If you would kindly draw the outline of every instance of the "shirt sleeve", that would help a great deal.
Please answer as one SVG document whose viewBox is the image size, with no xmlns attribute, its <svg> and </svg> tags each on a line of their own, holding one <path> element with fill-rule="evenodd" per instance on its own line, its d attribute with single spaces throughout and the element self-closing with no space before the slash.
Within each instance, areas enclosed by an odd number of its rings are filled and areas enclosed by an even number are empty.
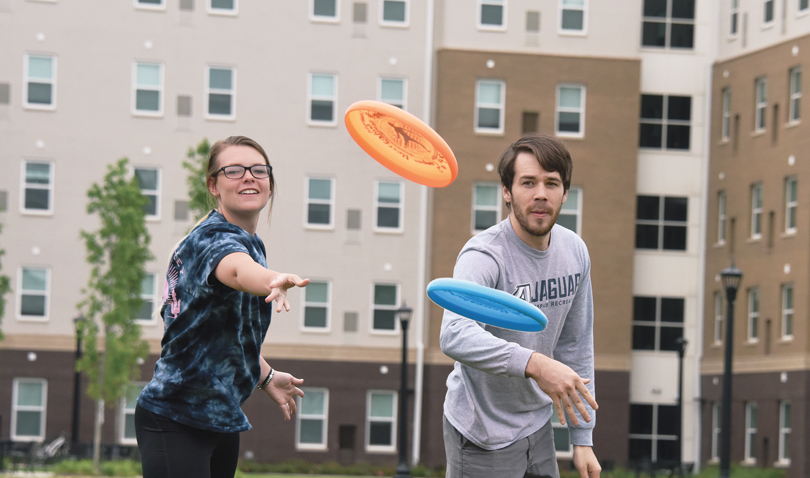
<svg viewBox="0 0 810 478">
<path fill-rule="evenodd" d="M 213 285 L 212 280 L 214 272 L 220 261 L 226 256 L 233 253 L 240 252 L 250 255 L 249 248 L 243 242 L 239 234 L 226 229 L 217 227 L 206 231 L 201 231 L 201 234 L 195 238 L 195 247 L 199 252 L 194 262 L 197 262 L 193 266 L 195 281 L 200 285 L 208 286 Z"/>
</svg>

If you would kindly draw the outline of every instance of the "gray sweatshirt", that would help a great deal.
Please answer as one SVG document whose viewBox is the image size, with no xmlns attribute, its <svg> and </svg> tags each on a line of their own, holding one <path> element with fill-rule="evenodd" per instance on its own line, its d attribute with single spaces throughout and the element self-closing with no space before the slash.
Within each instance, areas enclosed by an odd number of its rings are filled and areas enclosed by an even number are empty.
<svg viewBox="0 0 810 478">
<path fill-rule="evenodd" d="M 579 236 L 562 226 L 553 225 L 548 250 L 539 251 L 527 245 L 516 235 L 508 218 L 469 240 L 458 256 L 453 277 L 508 292 L 537 306 L 548 317 L 548 326 L 541 332 L 520 332 L 488 326 L 448 311 L 444 312 L 440 340 L 441 350 L 457 362 L 448 377 L 444 413 L 452 425 L 469 440 L 484 449 L 493 450 L 505 447 L 540 430 L 555 412 L 552 401 L 525 372 L 531 354 L 536 351 L 568 365 L 582 377 L 592 379 L 587 386 L 594 398 L 593 305 L 590 277 L 590 259 L 586 246 Z M 591 419 L 587 424 L 577 411 L 578 427 L 567 418 L 572 445 L 592 446 L 592 434 L 596 415 L 583 399 Z"/>
</svg>

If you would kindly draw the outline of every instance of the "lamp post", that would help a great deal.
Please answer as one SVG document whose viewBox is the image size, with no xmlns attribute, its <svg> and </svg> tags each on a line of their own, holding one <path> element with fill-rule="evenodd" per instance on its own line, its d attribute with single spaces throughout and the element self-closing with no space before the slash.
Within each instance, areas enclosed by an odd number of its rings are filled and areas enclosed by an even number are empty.
<svg viewBox="0 0 810 478">
<path fill-rule="evenodd" d="M 720 478 L 729 478 L 730 472 L 731 408 L 732 380 L 732 368 L 734 303 L 743 275 L 741 271 L 735 267 L 733 261 L 731 266 L 721 271 L 721 277 L 727 300 L 727 318 L 725 338 L 724 365 L 721 412 L 721 434 L 720 467 L 719 474 Z"/>
<path fill-rule="evenodd" d="M 74 368 L 73 412 L 72 416 L 71 439 L 71 449 L 74 454 L 78 452 L 77 448 L 79 441 L 80 402 L 81 376 L 76 367 L 78 360 L 82 358 L 82 343 L 80 325 L 87 320 L 84 317 L 80 316 L 74 319 L 76 334 L 76 346 Z"/>
<path fill-rule="evenodd" d="M 412 312 L 412 309 L 407 307 L 404 301 L 402 305 L 395 313 L 399 319 L 402 331 L 402 349 L 401 372 L 401 381 L 399 395 L 399 461 L 394 478 L 411 478 L 410 470 L 407 461 L 407 399 L 408 395 L 407 376 L 407 335 L 408 327 Z"/>
</svg>

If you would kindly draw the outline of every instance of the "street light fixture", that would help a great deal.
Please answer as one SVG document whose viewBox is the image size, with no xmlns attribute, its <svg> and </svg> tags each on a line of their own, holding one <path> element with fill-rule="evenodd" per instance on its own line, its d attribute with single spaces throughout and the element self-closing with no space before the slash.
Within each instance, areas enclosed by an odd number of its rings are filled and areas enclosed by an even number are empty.
<svg viewBox="0 0 810 478">
<path fill-rule="evenodd" d="M 732 262 L 731 266 L 721 271 L 721 277 L 727 300 L 727 315 L 725 341 L 724 365 L 721 412 L 721 434 L 720 467 L 719 474 L 720 478 L 730 478 L 730 455 L 731 421 L 732 370 L 733 340 L 734 303 L 743 275 L 742 273 Z"/>
<path fill-rule="evenodd" d="M 399 462 L 394 478 L 411 478 L 410 470 L 407 461 L 407 399 L 408 395 L 407 378 L 407 334 L 409 322 L 413 311 L 404 301 L 402 305 L 395 313 L 399 319 L 402 331 L 402 349 L 401 372 L 401 381 L 399 395 Z"/>
</svg>

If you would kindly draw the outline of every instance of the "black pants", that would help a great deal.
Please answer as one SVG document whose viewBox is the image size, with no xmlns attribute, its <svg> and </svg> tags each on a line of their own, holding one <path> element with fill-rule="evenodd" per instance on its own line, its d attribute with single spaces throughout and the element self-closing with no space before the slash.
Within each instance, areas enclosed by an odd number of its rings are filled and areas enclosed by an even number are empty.
<svg viewBox="0 0 810 478">
<path fill-rule="evenodd" d="M 162 416 L 153 413 L 137 405 L 135 411 L 135 423 L 136 435 L 141 457 L 144 478 L 233 478 L 237 466 L 240 437 L 238 432 L 230 433 L 220 433 L 203 430 L 181 424 Z"/>
</svg>

